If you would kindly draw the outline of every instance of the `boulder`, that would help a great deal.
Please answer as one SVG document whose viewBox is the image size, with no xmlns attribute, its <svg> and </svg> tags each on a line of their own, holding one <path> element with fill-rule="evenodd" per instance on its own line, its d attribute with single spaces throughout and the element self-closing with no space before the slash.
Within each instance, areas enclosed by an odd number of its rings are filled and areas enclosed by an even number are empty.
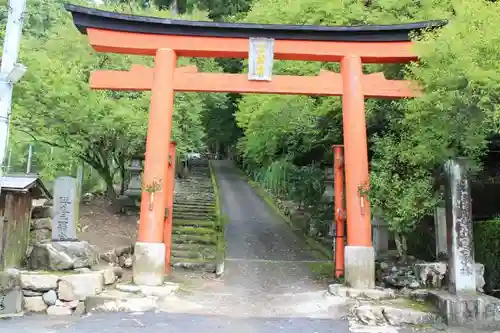
<svg viewBox="0 0 500 333">
<path fill-rule="evenodd" d="M 110 251 L 103 253 L 100 254 L 100 259 L 105 262 L 115 264 L 119 263 L 118 262 L 118 257 L 113 249 L 112 251 Z"/>
<path fill-rule="evenodd" d="M 55 249 L 59 251 L 67 254 L 74 260 L 73 267 L 74 268 L 90 267 L 98 263 L 98 258 L 99 254 L 95 246 L 90 245 L 87 241 L 71 242 L 62 242 L 53 242 L 52 244 Z"/>
<path fill-rule="evenodd" d="M 47 305 L 44 300 L 43 297 L 39 296 L 36 296 L 32 297 L 24 297 L 24 309 L 29 312 L 43 312 L 47 310 Z"/>
<path fill-rule="evenodd" d="M 448 273 L 448 263 L 444 261 L 442 262 L 428 262 L 415 264 L 413 268 L 416 276 L 421 286 L 434 289 L 443 287 L 443 283 L 446 279 L 445 278 Z M 476 288 L 478 292 L 483 292 L 483 288 L 485 284 L 484 275 L 484 265 L 480 263 L 475 263 L 475 270 Z"/>
<path fill-rule="evenodd" d="M 66 270 L 85 267 L 90 267 L 98 262 L 98 254 L 96 248 L 85 241 L 79 242 L 55 242 L 44 244 L 39 243 L 34 245 L 33 249 L 29 258 L 29 265 L 32 269 L 39 270 Z"/>
<path fill-rule="evenodd" d="M 104 279 L 103 275 L 99 272 L 88 273 L 75 275 L 63 276 L 61 279 L 59 286 L 61 287 L 61 282 L 66 289 L 71 287 L 74 294 L 78 300 L 85 300 L 86 297 L 96 295 L 102 292 L 104 287 Z M 65 299 L 61 297 L 61 289 L 60 290 L 60 298 L 68 301 L 72 301 L 74 299 Z"/>
<path fill-rule="evenodd" d="M 19 271 L 15 269 L 9 269 L 5 271 L 0 271 L 0 294 L 3 294 L 15 288 L 16 287 L 20 286 L 21 282 L 21 275 Z"/>
<path fill-rule="evenodd" d="M 382 259 L 385 261 L 380 261 L 376 263 L 376 279 L 382 286 L 387 287 L 401 289 L 407 288 L 416 289 L 420 287 L 420 283 L 414 273 L 413 263 L 416 261 L 413 257 L 408 256 L 404 258 L 399 258 L 395 257 L 390 252 Z"/>
<path fill-rule="evenodd" d="M 119 247 L 114 250 L 117 257 L 123 256 L 126 255 L 132 255 L 134 251 L 134 246 L 133 244 L 131 245 Z"/>
<path fill-rule="evenodd" d="M 55 305 L 57 300 L 57 295 L 55 291 L 53 290 L 49 290 L 48 292 L 44 293 L 42 297 L 45 303 L 50 306 L 51 305 Z"/>
<path fill-rule="evenodd" d="M 46 218 L 42 218 L 34 219 L 31 221 L 30 230 L 42 230 L 40 229 L 52 230 L 52 219 L 48 217 Z"/>
<path fill-rule="evenodd" d="M 30 230 L 30 237 L 29 239 L 32 246 L 38 243 L 47 243 L 51 241 L 52 233 L 52 231 L 47 229 L 38 229 L 34 230 Z"/>
<path fill-rule="evenodd" d="M 420 283 L 423 287 L 434 288 L 438 288 L 442 287 L 445 276 L 447 272 L 447 263 L 443 262 L 433 262 L 431 263 L 419 263 L 414 265 L 414 272 Z"/>
<path fill-rule="evenodd" d="M 25 273 L 21 273 L 21 287 L 24 289 L 41 292 L 45 292 L 57 288 L 57 282 L 59 278 L 58 276 L 49 274 Z"/>
<path fill-rule="evenodd" d="M 118 262 L 119 260 L 119 266 L 123 268 L 131 268 L 133 264 L 133 258 L 129 255 L 122 255 L 124 256 L 120 256 Z"/>
</svg>

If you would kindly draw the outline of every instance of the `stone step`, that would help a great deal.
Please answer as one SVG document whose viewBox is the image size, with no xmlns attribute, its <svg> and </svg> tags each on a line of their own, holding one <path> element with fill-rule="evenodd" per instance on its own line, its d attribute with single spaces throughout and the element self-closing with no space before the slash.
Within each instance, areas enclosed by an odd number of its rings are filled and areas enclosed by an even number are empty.
<svg viewBox="0 0 500 333">
<path fill-rule="evenodd" d="M 176 267 L 177 268 L 182 268 L 190 270 L 199 271 L 204 271 L 210 273 L 215 273 L 216 267 L 216 263 L 212 260 L 213 261 L 208 260 L 192 259 L 185 259 L 173 258 L 172 261 L 172 266 Z"/>
<path fill-rule="evenodd" d="M 184 209 L 195 209 L 199 210 L 210 209 L 214 209 L 215 207 L 215 201 L 211 202 L 210 202 L 198 204 L 193 202 L 187 202 L 189 203 L 183 202 L 174 202 L 174 206 L 175 208 Z"/>
<path fill-rule="evenodd" d="M 199 220 L 212 221 L 216 221 L 218 217 L 214 214 L 192 213 L 176 213 L 174 210 L 173 217 L 174 219 L 179 220 Z"/>
<path fill-rule="evenodd" d="M 173 234 L 190 235 L 215 235 L 216 231 L 214 229 L 201 227 L 178 226 L 177 226 L 173 229 Z"/>
<path fill-rule="evenodd" d="M 216 207 L 203 205 L 204 206 L 193 206 L 185 205 L 177 204 L 179 205 L 174 205 L 174 212 L 187 212 L 206 213 L 214 213 L 215 208 Z"/>
<path fill-rule="evenodd" d="M 181 251 L 200 252 L 207 251 L 215 253 L 217 248 L 215 244 L 198 244 L 180 243 L 176 243 L 178 244 L 174 244 L 173 249 L 175 249 Z"/>
<path fill-rule="evenodd" d="M 208 197 L 214 195 L 214 193 L 213 189 L 201 189 L 197 186 L 193 186 L 188 188 L 185 187 L 181 189 L 177 189 L 175 195 L 177 197 L 189 197 L 193 196 L 204 197 Z"/>
<path fill-rule="evenodd" d="M 217 225 L 218 224 L 213 221 L 199 220 L 189 220 L 175 219 L 174 217 L 173 224 L 173 228 L 175 228 L 178 226 L 200 227 L 215 229 Z M 175 218 L 175 213 L 174 216 Z"/>
<path fill-rule="evenodd" d="M 213 245 L 217 244 L 217 234 L 203 235 L 188 234 L 184 234 L 178 233 L 177 235 L 174 231 L 176 229 L 174 225 L 173 235 L 172 233 L 172 240 L 174 245 L 181 244 L 188 244 L 209 245 Z"/>
<path fill-rule="evenodd" d="M 178 183 L 180 187 L 186 186 L 190 186 L 197 185 L 201 187 L 209 188 L 213 187 L 213 184 L 210 178 L 201 177 L 197 178 L 196 177 L 188 180 L 179 181 Z"/>
<path fill-rule="evenodd" d="M 174 248 L 172 250 L 172 256 L 175 258 L 191 259 L 210 260 L 215 260 L 216 256 L 216 255 L 215 251 L 210 251 L 210 249 L 204 249 L 201 251 L 192 251 L 178 250 Z"/>
<path fill-rule="evenodd" d="M 186 201 L 188 200 L 182 201 L 178 201 L 174 200 L 174 209 L 177 207 L 194 208 L 192 207 L 199 208 L 215 208 L 215 200 L 211 201 Z"/>
</svg>

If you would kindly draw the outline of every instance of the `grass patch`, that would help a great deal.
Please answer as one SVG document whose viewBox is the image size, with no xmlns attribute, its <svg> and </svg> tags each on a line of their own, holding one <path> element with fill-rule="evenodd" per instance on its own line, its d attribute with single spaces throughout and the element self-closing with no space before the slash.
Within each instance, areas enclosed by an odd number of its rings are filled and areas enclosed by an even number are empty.
<svg viewBox="0 0 500 333">
<path fill-rule="evenodd" d="M 311 271 L 319 278 L 331 278 L 331 275 L 332 277 L 334 271 L 334 267 L 333 263 L 329 262 L 318 262 L 314 263 L 308 263 L 308 265 Z"/>
<path fill-rule="evenodd" d="M 215 203 L 215 208 L 216 220 L 218 223 L 217 229 L 216 254 L 216 259 L 218 264 L 223 263 L 225 259 L 227 246 L 225 238 L 225 228 L 229 220 L 228 216 L 222 213 L 220 202 L 220 194 L 217 181 L 216 176 L 211 163 L 209 163 L 209 168 L 213 186 L 214 191 Z"/>
</svg>

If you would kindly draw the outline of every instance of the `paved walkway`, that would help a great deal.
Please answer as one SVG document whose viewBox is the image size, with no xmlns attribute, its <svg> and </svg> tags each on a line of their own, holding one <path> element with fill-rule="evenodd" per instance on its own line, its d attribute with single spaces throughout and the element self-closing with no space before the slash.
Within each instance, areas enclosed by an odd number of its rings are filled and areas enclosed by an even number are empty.
<svg viewBox="0 0 500 333">
<path fill-rule="evenodd" d="M 205 288 L 202 293 L 196 292 L 191 296 L 198 304 L 203 305 L 203 311 L 210 313 L 235 317 L 301 317 L 333 319 L 338 320 L 346 314 L 347 308 L 344 301 L 337 298 L 330 297 L 325 294 L 326 286 L 315 282 L 313 274 L 310 269 L 311 263 L 317 260 L 303 240 L 296 236 L 289 227 L 255 192 L 230 161 L 214 161 L 213 166 L 217 178 L 221 199 L 222 210 L 229 222 L 226 228 L 227 249 L 224 275 L 221 281 Z"/>
</svg>

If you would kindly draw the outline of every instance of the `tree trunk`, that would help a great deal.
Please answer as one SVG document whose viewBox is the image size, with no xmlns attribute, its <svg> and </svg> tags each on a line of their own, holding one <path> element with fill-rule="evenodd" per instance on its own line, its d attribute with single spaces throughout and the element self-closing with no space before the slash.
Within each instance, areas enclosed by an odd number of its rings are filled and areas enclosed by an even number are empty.
<svg viewBox="0 0 500 333">
<path fill-rule="evenodd" d="M 119 202 L 115 188 L 114 189 L 113 177 L 111 173 L 111 170 L 102 168 L 98 168 L 100 169 L 96 169 L 96 170 L 102 178 L 104 181 L 106 185 L 106 197 L 110 200 L 112 205 L 111 209 L 112 209 L 113 213 L 117 213 L 120 212 Z"/>
<path fill-rule="evenodd" d="M 401 233 L 396 232 L 395 235 L 395 240 L 397 251 L 399 256 L 402 261 L 406 260 L 407 252 L 407 240 L 405 235 Z"/>
<path fill-rule="evenodd" d="M 124 193 L 126 189 L 126 184 L 129 180 L 129 177 L 127 177 L 127 171 L 124 165 L 123 164 L 119 166 L 120 170 L 120 195 L 124 195 Z"/>
<path fill-rule="evenodd" d="M 177 0 L 173 0 L 171 6 L 171 11 L 173 16 L 175 17 L 179 15 L 178 9 L 178 5 Z"/>
</svg>

